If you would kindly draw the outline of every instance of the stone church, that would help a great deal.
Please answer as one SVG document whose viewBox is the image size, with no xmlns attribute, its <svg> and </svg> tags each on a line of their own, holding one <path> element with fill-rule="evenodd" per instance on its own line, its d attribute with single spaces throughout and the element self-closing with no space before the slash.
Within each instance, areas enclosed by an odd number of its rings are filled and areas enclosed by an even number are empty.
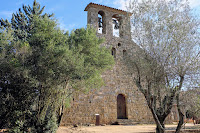
<svg viewBox="0 0 200 133">
<path fill-rule="evenodd" d="M 109 70 L 102 74 L 103 80 L 104 78 L 105 85 L 99 89 L 91 89 L 88 94 L 81 94 L 77 96 L 74 96 L 71 102 L 71 107 L 65 111 L 62 120 L 61 125 L 76 124 L 96 124 L 97 113 L 99 116 L 100 124 L 110 124 L 121 121 L 129 122 L 142 123 L 154 123 L 151 113 L 149 110 L 143 95 L 140 92 L 135 85 L 131 74 L 123 63 L 123 59 L 129 50 L 137 45 L 132 41 L 131 37 L 130 24 L 130 19 L 131 13 L 121 10 L 93 3 L 89 3 L 85 9 L 87 12 L 87 23 L 92 26 L 97 30 L 97 36 L 100 38 L 105 37 L 105 42 L 101 45 L 108 47 L 112 47 L 111 53 L 115 59 L 115 65 L 112 70 Z"/>
</svg>

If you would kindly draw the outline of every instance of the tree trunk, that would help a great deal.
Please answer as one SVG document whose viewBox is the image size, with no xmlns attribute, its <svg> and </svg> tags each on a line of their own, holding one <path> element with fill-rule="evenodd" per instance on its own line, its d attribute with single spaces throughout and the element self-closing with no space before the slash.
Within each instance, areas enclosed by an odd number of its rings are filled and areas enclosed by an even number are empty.
<svg viewBox="0 0 200 133">
<path fill-rule="evenodd" d="M 177 106 L 179 117 L 179 122 L 177 126 L 176 131 L 175 133 L 179 133 L 184 122 L 184 115 L 181 111 L 179 104 L 179 94 L 177 94 L 176 98 L 177 102 Z"/>
<path fill-rule="evenodd" d="M 184 122 L 184 116 L 182 112 L 178 109 L 179 115 L 179 121 L 178 125 L 176 129 L 176 132 L 174 133 L 179 133 Z"/>
<path fill-rule="evenodd" d="M 158 116 L 158 121 L 159 119 L 160 126 L 157 125 L 156 129 L 156 133 L 165 133 L 165 127 L 164 122 L 165 118 L 161 116 Z"/>
<path fill-rule="evenodd" d="M 64 108 L 64 105 L 62 105 L 60 109 L 60 112 L 58 116 L 58 121 L 57 122 L 59 128 L 61 121 L 63 114 L 64 110 L 63 112 Z"/>
<path fill-rule="evenodd" d="M 165 118 L 162 118 L 160 117 L 156 114 L 154 109 L 152 108 L 150 108 L 154 119 L 157 126 L 156 129 L 156 133 L 165 133 L 165 129 L 164 122 Z"/>
<path fill-rule="evenodd" d="M 161 128 L 161 127 L 157 125 L 156 129 L 156 133 L 165 133 L 165 128 Z M 164 122 L 160 125 L 163 125 L 164 127 Z"/>
<path fill-rule="evenodd" d="M 64 104 L 65 98 L 63 98 L 62 103 L 59 109 L 59 112 L 57 118 L 58 119 L 57 122 L 59 128 L 61 122 L 64 111 L 64 107 L 65 109 Z M 66 81 L 65 90 L 68 90 L 69 80 L 67 79 Z M 72 95 L 74 91 L 72 93 L 68 94 L 66 98 L 67 98 L 71 95 Z M 66 91 L 63 92 L 65 93 L 61 94 L 65 97 L 66 93 Z"/>
</svg>

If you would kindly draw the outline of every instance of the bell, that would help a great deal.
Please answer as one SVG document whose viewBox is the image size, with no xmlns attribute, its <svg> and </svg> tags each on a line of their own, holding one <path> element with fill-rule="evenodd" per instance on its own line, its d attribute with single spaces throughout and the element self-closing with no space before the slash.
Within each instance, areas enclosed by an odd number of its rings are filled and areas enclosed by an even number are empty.
<svg viewBox="0 0 200 133">
<path fill-rule="evenodd" d="M 114 28 L 115 29 L 119 29 L 119 24 L 117 20 L 113 19 L 113 24 L 115 25 Z"/>
<path fill-rule="evenodd" d="M 99 28 L 102 28 L 103 27 L 101 18 L 99 16 L 98 19 Z"/>
</svg>

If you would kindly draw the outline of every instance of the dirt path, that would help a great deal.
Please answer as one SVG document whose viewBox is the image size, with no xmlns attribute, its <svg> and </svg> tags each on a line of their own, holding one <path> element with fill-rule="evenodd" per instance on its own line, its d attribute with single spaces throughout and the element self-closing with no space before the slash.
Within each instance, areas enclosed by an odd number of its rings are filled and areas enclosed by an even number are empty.
<svg viewBox="0 0 200 133">
<path fill-rule="evenodd" d="M 115 125 L 108 125 L 106 126 L 99 126 L 83 127 L 74 128 L 66 127 L 60 127 L 57 132 L 58 133 L 134 133 L 155 132 L 156 125 L 133 125 L 129 126 Z M 186 124 L 186 128 L 194 128 L 200 125 L 195 125 L 188 123 L 190 124 Z M 175 129 L 176 127 L 176 125 L 166 125 L 166 129 Z"/>
</svg>

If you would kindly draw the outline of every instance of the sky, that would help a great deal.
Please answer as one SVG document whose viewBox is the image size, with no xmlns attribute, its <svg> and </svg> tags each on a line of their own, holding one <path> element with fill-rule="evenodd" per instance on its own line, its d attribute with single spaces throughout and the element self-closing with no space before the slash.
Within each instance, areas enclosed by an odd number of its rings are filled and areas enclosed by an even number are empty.
<svg viewBox="0 0 200 133">
<path fill-rule="evenodd" d="M 87 5 L 91 2 L 108 6 L 115 8 L 126 10 L 126 4 L 128 0 L 55 0 L 38 0 L 36 1 L 40 3 L 41 7 L 45 6 L 44 14 L 45 13 L 49 13 L 49 14 L 53 13 L 56 15 L 54 16 L 58 21 L 59 25 L 61 29 L 70 31 L 74 29 L 85 27 L 86 27 L 87 23 L 87 12 L 85 11 L 84 10 Z M 20 8 L 22 8 L 22 4 L 31 6 L 33 2 L 33 0 L 0 0 L 0 18 L 6 19 L 10 20 L 12 16 L 12 13 L 15 13 Z M 191 7 L 199 10 L 199 14 L 200 12 L 200 0 L 189 0 L 190 2 Z"/>
</svg>

